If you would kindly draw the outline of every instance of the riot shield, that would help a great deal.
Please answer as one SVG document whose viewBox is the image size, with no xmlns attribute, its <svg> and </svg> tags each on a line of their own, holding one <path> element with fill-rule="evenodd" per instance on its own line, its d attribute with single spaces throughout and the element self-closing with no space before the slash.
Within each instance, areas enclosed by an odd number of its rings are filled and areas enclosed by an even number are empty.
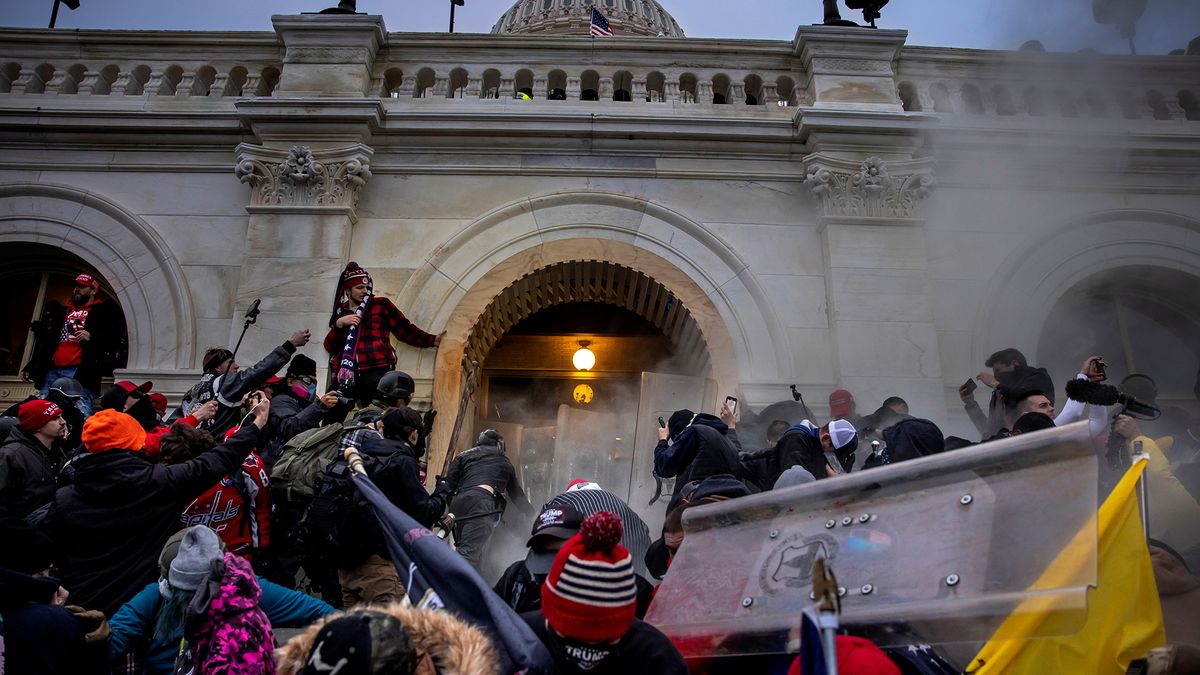
<svg viewBox="0 0 1200 675">
<path fill-rule="evenodd" d="M 685 537 L 646 619 L 673 639 L 687 657 L 785 652 L 789 630 L 797 626 L 801 608 L 811 604 L 811 569 L 817 556 L 828 560 L 837 576 L 842 604 L 841 625 L 886 646 L 911 643 L 940 644 L 988 640 L 1008 615 L 1026 613 L 1036 619 L 1028 637 L 1076 633 L 1086 619 L 1086 590 L 1096 582 L 1097 463 L 1085 422 L 1021 436 L 789 488 L 689 509 L 684 516 Z"/>
</svg>

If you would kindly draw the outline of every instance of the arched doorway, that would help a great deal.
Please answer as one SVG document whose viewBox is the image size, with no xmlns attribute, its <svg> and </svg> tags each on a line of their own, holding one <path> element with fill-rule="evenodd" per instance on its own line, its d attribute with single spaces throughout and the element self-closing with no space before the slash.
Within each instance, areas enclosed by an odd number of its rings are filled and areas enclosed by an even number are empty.
<svg viewBox="0 0 1200 675">
<path fill-rule="evenodd" d="M 573 478 L 587 478 L 644 507 L 656 486 L 650 473 L 657 418 L 678 407 L 711 409 L 715 391 L 709 353 L 703 334 L 685 303 L 655 278 L 626 266 L 600 260 L 571 260 L 548 265 L 530 272 L 498 293 L 478 318 L 467 339 L 462 361 L 480 363 L 477 394 L 466 414 L 473 423 L 465 427 L 458 448 L 466 447 L 478 432 L 490 427 L 506 435 L 509 451 L 531 500 L 537 505 L 564 489 Z M 592 354 L 594 363 L 577 365 L 573 356 L 584 348 Z"/>
<path fill-rule="evenodd" d="M 100 297 L 103 301 L 119 303 L 111 283 L 90 264 L 72 253 L 50 245 L 26 242 L 16 242 L 5 246 L 0 258 L 0 286 L 6 290 L 0 296 L 0 404 L 5 406 L 23 399 L 36 391 L 37 382 L 21 382 L 20 373 L 29 362 L 36 346 L 30 329 L 35 322 L 61 320 L 61 309 L 69 305 L 75 276 L 84 272 L 101 281 Z M 119 353 L 113 365 L 116 369 L 125 367 L 128 354 L 128 342 L 122 313 L 118 313 L 120 324 Z"/>
<path fill-rule="evenodd" d="M 1090 355 L 1102 355 L 1107 362 L 1110 383 L 1117 384 L 1127 375 L 1138 373 L 1151 377 L 1157 388 L 1156 404 L 1165 410 L 1158 430 L 1165 434 L 1182 432 L 1191 416 L 1199 412 L 1194 393 L 1200 361 L 1200 277 L 1183 271 L 1162 267 L 1141 265 L 1115 268 L 1096 273 L 1076 284 L 1056 302 L 1043 327 L 1037 353 L 1038 363 L 1046 364 L 1057 383 L 1074 376 L 1077 366 Z"/>
</svg>

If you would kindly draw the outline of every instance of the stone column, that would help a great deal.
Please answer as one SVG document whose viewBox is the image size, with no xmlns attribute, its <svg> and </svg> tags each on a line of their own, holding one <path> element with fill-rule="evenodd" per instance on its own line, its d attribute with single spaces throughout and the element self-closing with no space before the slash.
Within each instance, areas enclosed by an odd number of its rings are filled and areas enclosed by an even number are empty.
<svg viewBox="0 0 1200 675">
<path fill-rule="evenodd" d="M 348 256 L 356 206 L 360 191 L 370 177 L 371 148 L 358 144 L 316 151 L 300 144 L 284 150 L 241 144 L 237 149 L 237 178 L 251 187 L 248 229 L 235 303 L 235 320 L 231 330 L 231 344 L 236 341 L 242 325 L 241 315 L 255 299 L 261 299 L 261 316 L 245 337 L 238 361 L 244 365 L 255 362 L 297 329 L 308 328 L 313 334 L 313 344 L 303 350 L 323 367 L 328 359 L 320 345 L 326 333 L 334 289 Z"/>
<path fill-rule="evenodd" d="M 858 162 L 817 152 L 805 158 L 807 185 L 819 215 L 825 266 L 827 302 L 839 385 L 851 391 L 859 400 L 877 402 L 891 395 L 904 396 L 916 416 L 942 417 L 945 407 L 940 361 L 927 268 L 922 204 L 935 188 L 931 159 L 886 161 L 874 156 Z"/>
<path fill-rule="evenodd" d="M 793 44 L 794 54 L 800 57 L 804 76 L 796 87 L 808 90 L 815 108 L 834 108 L 850 110 L 902 111 L 902 106 L 895 85 L 893 64 L 905 42 L 907 32 L 900 30 L 866 30 L 855 27 L 823 26 L 800 26 Z"/>
<path fill-rule="evenodd" d="M 382 103 L 372 89 L 372 65 L 385 36 L 383 21 L 378 15 L 317 15 L 273 16 L 272 21 L 285 49 L 279 85 L 270 97 L 238 100 L 236 106 L 243 123 L 261 144 L 242 143 L 235 149 L 237 178 L 250 187 L 246 240 L 229 244 L 244 247 L 244 260 L 236 290 L 230 344 L 235 343 L 243 325 L 242 314 L 255 299 L 261 299 L 261 315 L 246 336 L 238 358 L 242 364 L 253 363 L 299 328 L 312 330 L 313 342 L 303 351 L 323 366 L 329 361 L 322 347 L 336 282 L 348 258 L 359 195 L 370 176 L 370 135 L 383 119 Z"/>
</svg>

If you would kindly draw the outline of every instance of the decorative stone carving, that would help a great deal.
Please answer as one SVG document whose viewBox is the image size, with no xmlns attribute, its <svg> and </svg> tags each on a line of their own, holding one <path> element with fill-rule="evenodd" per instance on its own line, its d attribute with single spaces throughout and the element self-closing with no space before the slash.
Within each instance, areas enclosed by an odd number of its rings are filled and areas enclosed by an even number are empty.
<svg viewBox="0 0 1200 675">
<path fill-rule="evenodd" d="M 250 206 L 319 207 L 337 207 L 353 209 L 356 205 L 361 189 L 371 176 L 369 162 L 372 152 L 370 148 L 361 144 L 338 149 L 314 153 L 309 146 L 297 145 L 286 151 L 244 144 L 237 148 L 236 174 L 240 181 L 252 187 Z"/>
<path fill-rule="evenodd" d="M 876 156 L 868 157 L 855 167 L 851 161 L 822 156 L 818 153 L 806 158 L 807 176 L 805 183 L 820 206 L 822 215 L 833 217 L 904 219 L 920 218 L 922 205 L 936 187 L 936 181 L 932 173 L 932 160 L 910 160 L 889 164 Z"/>
</svg>

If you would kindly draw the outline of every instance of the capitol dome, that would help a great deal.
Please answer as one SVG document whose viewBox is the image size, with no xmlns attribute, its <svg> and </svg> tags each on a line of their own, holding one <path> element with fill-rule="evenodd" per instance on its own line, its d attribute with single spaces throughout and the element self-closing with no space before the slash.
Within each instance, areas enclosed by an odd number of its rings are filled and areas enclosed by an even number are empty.
<svg viewBox="0 0 1200 675">
<path fill-rule="evenodd" d="M 648 36 L 685 37 L 676 20 L 654 0 L 519 0 L 505 12 L 491 30 L 491 34 L 533 34 L 589 36 L 591 9 L 595 5 L 608 20 L 615 36 Z"/>
</svg>

